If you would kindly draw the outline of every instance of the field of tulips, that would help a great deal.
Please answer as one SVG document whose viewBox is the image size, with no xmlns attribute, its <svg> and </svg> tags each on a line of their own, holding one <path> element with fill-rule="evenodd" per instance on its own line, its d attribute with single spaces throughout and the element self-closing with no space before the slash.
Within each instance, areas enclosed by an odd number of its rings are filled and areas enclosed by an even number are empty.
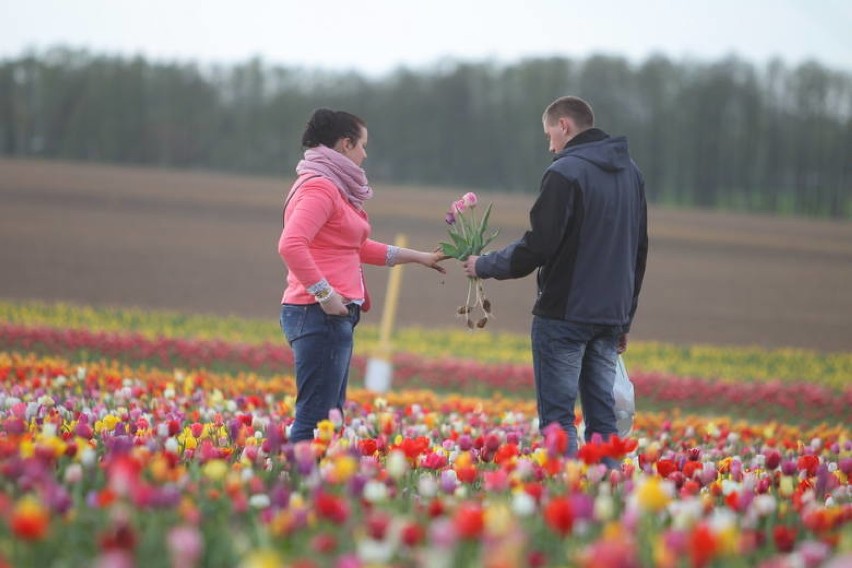
<svg viewBox="0 0 852 568">
<path fill-rule="evenodd" d="M 742 382 L 751 381 L 807 382 L 834 388 L 846 387 L 852 376 L 852 352 L 822 353 L 799 349 L 782 349 L 768 350 L 752 347 L 687 346 L 635 341 L 630 344 L 628 366 L 641 372 Z M 107 309 L 59 303 L 21 302 L 17 303 L 0 301 L 0 325 L 43 328 L 84 330 L 122 335 L 137 334 L 149 339 L 192 339 L 255 345 L 264 344 L 281 346 L 282 340 L 275 313 L 267 321 L 161 311 L 152 312 L 129 308 Z M 530 365 L 531 361 L 529 337 L 483 330 L 473 334 L 461 329 L 445 330 L 405 328 L 395 332 L 394 341 L 397 351 L 427 359 L 447 358 L 472 359 L 482 363 Z M 378 333 L 375 327 L 359 326 L 355 348 L 358 355 L 366 356 L 375 351 L 378 344 Z"/>
<path fill-rule="evenodd" d="M 737 352 L 717 364 L 726 373 L 672 371 L 688 351 L 670 346 L 648 346 L 660 356 L 670 351 L 672 368 L 645 369 L 628 356 L 636 388 L 638 413 L 630 438 L 585 444 L 578 459 L 564 459 L 565 432 L 537 425 L 528 364 L 507 354 L 520 339 L 507 337 L 491 343 L 504 356 L 479 358 L 479 348 L 435 338 L 436 345 L 409 349 L 404 333 L 394 360 L 394 392 L 381 396 L 353 387 L 343 415 L 335 414 L 319 426 L 314 443 L 289 444 L 295 392 L 289 351 L 259 323 L 233 319 L 205 326 L 204 320 L 170 314 L 29 305 L 0 305 L 0 566 L 108 567 L 277 566 L 334 567 L 695 566 L 852 567 L 852 442 L 849 355 L 805 354 L 808 374 L 822 368 L 824 376 L 773 376 L 747 370 L 744 377 L 730 376 Z M 776 365 L 790 354 L 771 352 L 754 355 Z M 369 351 L 359 351 L 353 373 L 362 373 Z M 606 456 L 621 461 L 620 469 L 609 471 L 600 462 Z M 466 334 L 473 343 L 483 335 Z"/>
<path fill-rule="evenodd" d="M 845 421 L 852 403 L 852 353 L 820 353 L 791 350 L 764 351 L 752 348 L 735 349 L 704 346 L 686 347 L 653 343 L 633 342 L 625 359 L 635 386 L 640 410 L 691 412 L 705 415 L 728 414 L 751 419 L 833 423 Z M 62 356 L 81 363 L 105 358 L 132 364 L 166 368 L 207 369 L 224 372 L 290 373 L 293 359 L 273 322 L 126 309 L 108 310 L 57 304 L 13 304 L 0 302 L 0 349 Z M 480 332 L 403 329 L 395 337 L 397 352 L 394 356 L 394 388 L 424 388 L 487 395 L 495 391 L 511 396 L 531 396 L 532 378 L 528 338 Z M 359 384 L 369 357 L 378 344 L 376 330 L 365 326 L 358 329 L 352 379 Z"/>
</svg>

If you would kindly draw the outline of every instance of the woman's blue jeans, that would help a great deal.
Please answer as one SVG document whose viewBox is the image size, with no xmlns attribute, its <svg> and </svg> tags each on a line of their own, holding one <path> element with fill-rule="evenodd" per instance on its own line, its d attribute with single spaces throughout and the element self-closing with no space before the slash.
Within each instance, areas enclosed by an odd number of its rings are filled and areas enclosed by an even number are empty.
<svg viewBox="0 0 852 568">
<path fill-rule="evenodd" d="M 360 318 L 360 307 L 355 304 L 348 305 L 349 313 L 344 316 L 329 316 L 316 304 L 302 305 L 282 304 L 280 316 L 280 324 L 285 337 L 293 350 L 297 388 L 295 420 L 290 435 L 290 441 L 295 442 L 314 439 L 314 428 L 319 422 L 328 418 L 330 409 L 338 408 L 342 413 L 346 395 L 349 370 L 353 347 L 353 331 Z"/>
<path fill-rule="evenodd" d="M 613 387 L 616 373 L 618 340 L 623 333 L 622 327 L 585 325 L 534 316 L 531 335 L 535 385 L 540 426 L 543 430 L 548 425 L 556 421 L 567 432 L 569 440 L 568 455 L 575 456 L 578 450 L 578 444 L 574 410 L 576 399 L 580 396 L 585 424 L 585 441 L 589 441 L 594 433 L 600 434 L 605 441 L 617 431 Z"/>
</svg>

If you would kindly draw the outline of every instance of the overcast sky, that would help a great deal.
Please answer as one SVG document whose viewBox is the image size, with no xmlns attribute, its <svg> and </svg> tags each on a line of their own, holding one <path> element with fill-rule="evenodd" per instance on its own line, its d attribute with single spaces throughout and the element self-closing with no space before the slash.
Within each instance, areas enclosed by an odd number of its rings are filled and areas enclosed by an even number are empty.
<svg viewBox="0 0 852 568">
<path fill-rule="evenodd" d="M 423 68 L 443 58 L 471 61 L 513 62 L 525 57 L 556 55 L 581 58 L 596 53 L 624 56 L 636 63 L 657 52 L 673 59 L 715 60 L 733 53 L 758 65 L 777 55 L 791 65 L 811 58 L 834 69 L 852 71 L 852 0 L 605 0 L 598 2 L 567 0 L 305 0 L 145 0 L 0 0 L 0 59 L 16 56 L 31 48 L 41 49 L 60 44 L 108 54 L 140 54 L 155 60 L 232 63 L 258 56 L 268 63 L 339 70 L 350 69 L 377 76 L 401 66 Z"/>
</svg>

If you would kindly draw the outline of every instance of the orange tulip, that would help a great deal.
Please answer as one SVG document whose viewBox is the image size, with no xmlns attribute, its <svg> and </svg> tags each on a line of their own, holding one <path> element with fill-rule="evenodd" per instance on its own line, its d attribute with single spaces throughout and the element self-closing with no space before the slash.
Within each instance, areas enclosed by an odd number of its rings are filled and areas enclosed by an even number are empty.
<svg viewBox="0 0 852 568">
<path fill-rule="evenodd" d="M 26 496 L 19 500 L 14 509 L 11 516 L 10 525 L 13 534 L 25 540 L 39 540 L 46 535 L 49 525 L 50 518 L 48 512 L 38 500 L 32 496 Z"/>
</svg>

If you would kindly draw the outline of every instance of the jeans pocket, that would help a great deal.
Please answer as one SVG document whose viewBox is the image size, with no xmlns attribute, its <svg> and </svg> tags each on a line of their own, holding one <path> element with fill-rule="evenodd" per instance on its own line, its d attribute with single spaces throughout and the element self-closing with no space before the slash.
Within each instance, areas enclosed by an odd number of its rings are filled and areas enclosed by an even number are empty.
<svg viewBox="0 0 852 568">
<path fill-rule="evenodd" d="M 307 311 L 307 306 L 289 305 L 284 304 L 281 309 L 280 325 L 287 341 L 291 344 L 303 334 Z"/>
<path fill-rule="evenodd" d="M 356 326 L 360 319 L 360 307 L 356 304 L 347 304 L 347 314 L 325 314 L 328 320 L 345 321 L 351 323 L 353 328 Z"/>
</svg>

